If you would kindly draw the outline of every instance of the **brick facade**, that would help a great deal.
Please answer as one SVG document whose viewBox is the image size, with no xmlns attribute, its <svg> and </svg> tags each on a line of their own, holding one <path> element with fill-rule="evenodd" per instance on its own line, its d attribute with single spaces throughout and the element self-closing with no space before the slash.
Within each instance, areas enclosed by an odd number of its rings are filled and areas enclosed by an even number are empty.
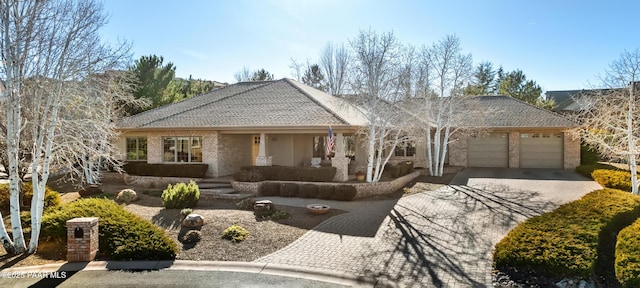
<svg viewBox="0 0 640 288">
<path fill-rule="evenodd" d="M 99 248 L 99 241 L 98 218 L 94 217 L 88 217 L 84 218 L 76 218 L 66 221 L 67 233 L 67 262 L 88 262 L 94 260 Z"/>
</svg>

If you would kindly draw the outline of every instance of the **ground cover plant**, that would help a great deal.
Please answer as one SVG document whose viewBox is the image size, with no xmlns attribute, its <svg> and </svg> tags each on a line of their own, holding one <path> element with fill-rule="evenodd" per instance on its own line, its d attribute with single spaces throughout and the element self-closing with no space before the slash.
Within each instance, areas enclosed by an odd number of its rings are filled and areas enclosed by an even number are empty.
<svg viewBox="0 0 640 288">
<path fill-rule="evenodd" d="M 43 238 L 53 239 L 66 244 L 67 231 L 66 226 L 66 221 L 78 217 L 99 217 L 99 251 L 113 260 L 170 260 L 175 259 L 177 248 L 175 242 L 168 237 L 162 230 L 150 222 L 142 219 L 127 211 L 112 200 L 91 198 L 77 200 L 63 206 L 59 209 L 43 216 L 42 233 Z"/>
<path fill-rule="evenodd" d="M 601 261 L 612 261 L 612 256 L 608 258 L 604 255 L 613 254 L 612 249 L 616 239 L 611 236 L 640 217 L 640 197 L 623 191 L 612 189 L 602 189 L 591 192 L 580 199 L 563 205 L 553 211 L 529 219 L 517 226 L 504 238 L 496 245 L 493 260 L 497 269 L 509 273 L 515 270 L 522 271 L 530 271 L 534 274 L 548 274 L 552 276 L 589 278 L 594 276 L 594 272 L 603 273 L 605 269 L 595 268 L 607 265 Z"/>
<path fill-rule="evenodd" d="M 615 253 L 615 263 L 614 265 L 616 277 L 623 287 L 640 287 L 640 220 L 636 220 L 633 224 L 621 230 L 617 237 Z"/>
</svg>

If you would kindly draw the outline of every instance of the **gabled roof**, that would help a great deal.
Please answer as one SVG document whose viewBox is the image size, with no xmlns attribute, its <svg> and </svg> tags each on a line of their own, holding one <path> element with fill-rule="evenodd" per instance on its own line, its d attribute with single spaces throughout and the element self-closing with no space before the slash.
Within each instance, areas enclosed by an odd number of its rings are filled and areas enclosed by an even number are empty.
<svg viewBox="0 0 640 288">
<path fill-rule="evenodd" d="M 237 83 L 175 103 L 167 105 L 124 118 L 117 126 L 122 129 L 198 128 L 244 128 L 329 126 L 363 126 L 366 122 L 362 114 L 353 106 L 344 100 L 290 79 L 283 79 L 272 81 L 246 82 Z"/>
<path fill-rule="evenodd" d="M 576 123 L 558 114 L 532 105 L 517 99 L 507 96 L 473 96 L 471 97 L 465 97 L 465 105 L 460 105 L 458 113 L 466 113 L 468 117 L 462 117 L 462 127 L 489 128 L 566 128 L 578 126 Z M 471 109 L 481 111 L 481 113 L 469 113 L 463 109 Z"/>
</svg>

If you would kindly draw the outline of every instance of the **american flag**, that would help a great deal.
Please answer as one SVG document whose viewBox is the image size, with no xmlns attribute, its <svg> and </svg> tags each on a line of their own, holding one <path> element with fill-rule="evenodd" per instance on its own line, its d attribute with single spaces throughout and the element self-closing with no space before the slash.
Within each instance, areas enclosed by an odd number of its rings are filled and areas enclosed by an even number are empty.
<svg viewBox="0 0 640 288">
<path fill-rule="evenodd" d="M 331 126 L 329 126 L 328 131 L 328 135 L 326 149 L 326 156 L 328 157 L 330 156 L 334 146 L 334 137 Z"/>
</svg>

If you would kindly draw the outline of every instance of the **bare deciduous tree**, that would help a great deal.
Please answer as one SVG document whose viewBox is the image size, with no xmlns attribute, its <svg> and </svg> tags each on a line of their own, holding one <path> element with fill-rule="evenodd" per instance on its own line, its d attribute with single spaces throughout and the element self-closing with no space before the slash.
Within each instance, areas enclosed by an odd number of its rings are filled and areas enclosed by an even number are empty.
<svg viewBox="0 0 640 288">
<path fill-rule="evenodd" d="M 396 103 L 402 98 L 400 77 L 404 50 L 402 46 L 392 32 L 380 34 L 370 30 L 361 32 L 358 36 L 350 41 L 353 57 L 349 83 L 350 89 L 355 93 L 354 100 L 356 105 L 362 108 L 368 124 L 361 134 L 365 135 L 368 154 L 366 182 L 377 182 L 381 177 L 384 167 L 398 144 L 407 134 L 406 128 L 410 127 L 401 122 L 408 118 L 396 107 Z"/>
<path fill-rule="evenodd" d="M 33 192 L 31 207 L 31 239 L 28 252 L 33 254 L 37 249 L 43 211 L 45 187 L 52 168 L 75 167 L 77 157 L 104 156 L 110 141 L 114 135 L 113 118 L 108 118 L 113 111 L 106 111 L 119 96 L 112 95 L 130 95 L 127 84 L 106 86 L 98 75 L 114 69 L 126 67 L 130 57 L 126 43 L 114 48 L 101 42 L 98 30 L 107 22 L 101 5 L 94 1 L 83 1 L 59 0 L 55 1 L 16 0 L 0 2 L 0 15 L 2 63 L 0 75 L 7 88 L 7 96 L 4 100 L 6 115 L 6 142 L 9 166 L 12 230 L 14 242 L 8 241 L 5 228 L 0 224 L 0 237 L 7 252 L 22 253 L 26 249 L 22 233 L 18 200 L 20 183 L 17 161 L 19 152 L 26 141 L 31 142 L 29 149 Z M 119 78 L 102 76 L 107 83 Z M 101 137 L 101 142 L 94 142 Z"/>
<path fill-rule="evenodd" d="M 335 46 L 331 43 L 327 43 L 325 47 L 321 51 L 319 64 L 324 74 L 326 81 L 325 87 L 326 87 L 329 94 L 338 96 L 344 94 L 344 90 L 347 83 L 348 76 L 347 74 L 349 62 L 349 50 L 342 44 Z"/>
<path fill-rule="evenodd" d="M 636 167 L 640 140 L 640 95 L 637 82 L 640 75 L 640 51 L 637 49 L 633 51 L 624 51 L 618 60 L 614 61 L 606 72 L 606 76 L 602 78 L 603 89 L 579 96 L 576 100 L 583 109 L 577 116 L 577 121 L 582 124 L 579 132 L 584 142 L 593 147 L 606 158 L 620 160 L 627 162 L 631 171 L 632 193 L 638 194 L 638 183 Z"/>
<path fill-rule="evenodd" d="M 420 96 L 424 101 L 422 108 L 422 113 L 415 113 L 426 127 L 427 157 L 427 163 L 431 176 L 442 176 L 447 150 L 447 145 L 451 142 L 451 137 L 460 127 L 462 115 L 455 113 L 457 106 L 462 105 L 458 97 L 462 94 L 464 86 L 471 76 L 472 69 L 472 59 L 471 54 L 462 54 L 459 39 L 454 36 L 448 36 L 429 47 L 423 47 L 421 55 L 421 68 L 418 69 L 420 76 L 418 77 Z"/>
</svg>

